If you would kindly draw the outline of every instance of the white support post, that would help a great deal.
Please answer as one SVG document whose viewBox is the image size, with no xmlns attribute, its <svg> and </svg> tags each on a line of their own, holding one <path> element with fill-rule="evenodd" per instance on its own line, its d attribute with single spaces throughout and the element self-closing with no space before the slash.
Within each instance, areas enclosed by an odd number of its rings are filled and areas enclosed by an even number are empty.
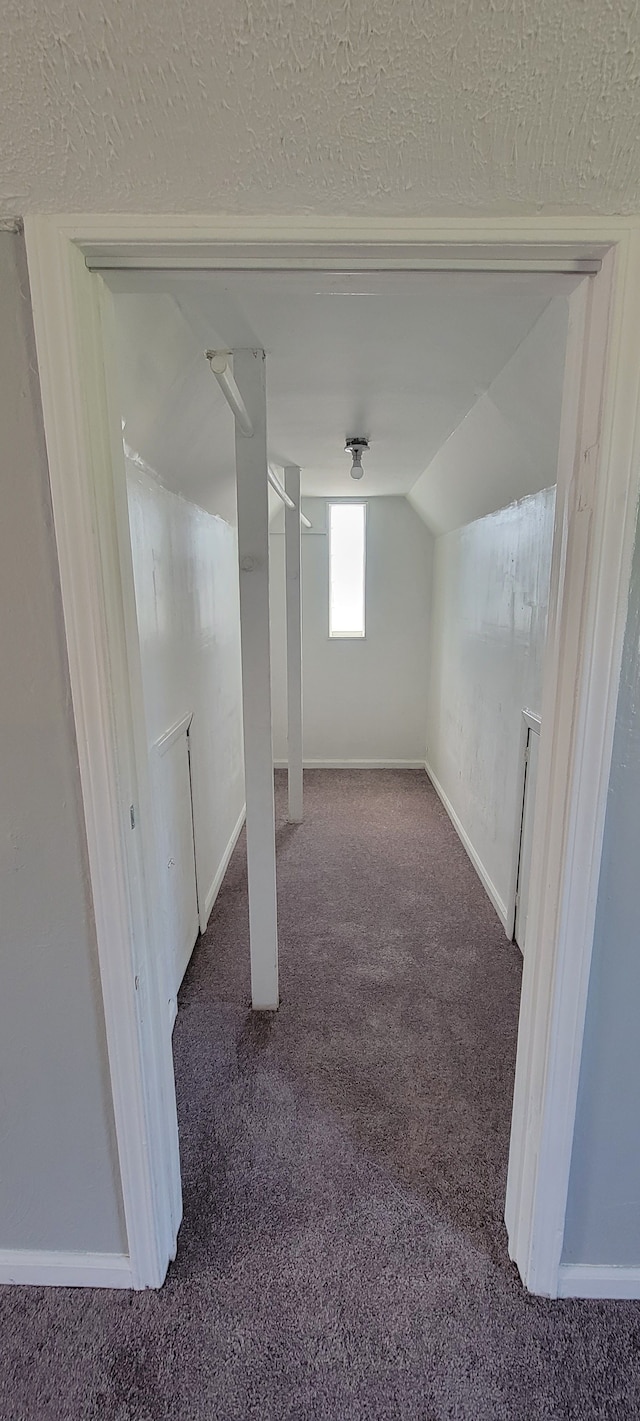
<svg viewBox="0 0 640 1421">
<path fill-rule="evenodd" d="M 303 821 L 303 743 L 302 720 L 302 646 L 300 471 L 298 466 L 285 466 L 285 491 L 292 501 L 293 507 L 285 506 L 286 617 L 287 651 L 288 766 L 288 822 L 298 823 Z"/>
<path fill-rule="evenodd" d="M 253 437 L 247 438 L 236 428 L 236 459 L 244 740 L 247 814 L 247 849 L 252 1005 L 255 1010 L 275 1010 L 279 1005 L 274 791 L 271 714 L 267 460 L 265 358 L 264 351 L 240 350 L 234 353 L 234 374 L 253 427 Z"/>
</svg>

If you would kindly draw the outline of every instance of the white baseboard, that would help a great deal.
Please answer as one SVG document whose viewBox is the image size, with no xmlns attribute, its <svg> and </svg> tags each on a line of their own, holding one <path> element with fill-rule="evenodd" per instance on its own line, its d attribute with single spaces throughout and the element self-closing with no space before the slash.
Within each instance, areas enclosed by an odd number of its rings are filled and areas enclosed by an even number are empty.
<svg viewBox="0 0 640 1421">
<path fill-rule="evenodd" d="M 246 815 L 246 805 L 243 805 L 241 812 L 235 825 L 211 885 L 205 897 L 204 906 L 200 919 L 200 926 L 201 932 L 205 932 L 213 906 L 219 891 L 231 857 L 244 824 Z"/>
<path fill-rule="evenodd" d="M 612 1265 L 576 1265 L 564 1264 L 560 1266 L 558 1278 L 558 1296 L 562 1298 L 627 1299 L 640 1299 L 640 1267 L 631 1267 Z"/>
<path fill-rule="evenodd" d="M 302 766 L 306 769 L 334 769 L 338 770 L 385 769 L 424 769 L 424 760 L 354 759 L 335 760 L 331 759 L 305 759 Z M 276 759 L 274 763 L 274 769 L 287 769 L 287 761 L 283 759 Z"/>
<path fill-rule="evenodd" d="M 0 1250 L 0 1284 L 41 1285 L 50 1286 L 81 1287 L 130 1288 L 134 1286 L 130 1259 L 128 1255 L 36 1250 Z"/>
<path fill-rule="evenodd" d="M 502 924 L 503 928 L 507 933 L 507 908 L 484 867 L 448 797 L 428 763 L 424 762 L 423 766 L 455 829 L 473 865 Z"/>
</svg>

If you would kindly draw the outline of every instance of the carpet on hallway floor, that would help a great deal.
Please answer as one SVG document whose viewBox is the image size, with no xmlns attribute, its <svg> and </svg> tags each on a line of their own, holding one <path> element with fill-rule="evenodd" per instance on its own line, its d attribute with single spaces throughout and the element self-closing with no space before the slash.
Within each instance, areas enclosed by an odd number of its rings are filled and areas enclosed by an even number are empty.
<svg viewBox="0 0 640 1421">
<path fill-rule="evenodd" d="M 0 1293 L 3 1363 L 0 1379 L 0 1418 L 20 1421 L 232 1421 L 243 1418 L 333 1421 L 545 1421 L 549 1418 L 620 1421 L 640 1415 L 640 1303 L 545 1301 L 526 1295 L 508 1258 L 503 1217 L 521 966 L 431 785 L 420 771 L 315 771 L 305 774 L 305 823 L 286 824 L 285 776 L 278 774 L 278 875 L 282 1004 L 277 1014 L 251 1014 L 244 835 L 237 847 L 205 935 L 199 940 L 183 984 L 174 1038 L 184 1197 L 178 1254 L 162 1291 L 144 1293 L 6 1288 Z"/>
</svg>

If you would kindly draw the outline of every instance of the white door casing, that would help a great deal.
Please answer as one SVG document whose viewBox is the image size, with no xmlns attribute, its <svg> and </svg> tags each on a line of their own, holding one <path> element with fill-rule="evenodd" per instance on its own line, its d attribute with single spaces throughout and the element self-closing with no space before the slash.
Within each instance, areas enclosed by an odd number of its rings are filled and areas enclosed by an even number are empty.
<svg viewBox="0 0 640 1421">
<path fill-rule="evenodd" d="M 514 938 L 524 956 L 526 948 L 526 928 L 527 922 L 534 823 L 534 819 L 540 734 L 540 721 L 528 724 L 524 760 L 523 787 L 516 895 L 515 922 Z"/>
<path fill-rule="evenodd" d="M 551 263 L 566 270 L 602 268 L 587 284 L 567 371 L 567 407 L 561 451 L 531 882 L 533 903 L 524 975 L 506 1216 L 511 1252 L 529 1289 L 556 1294 L 570 1155 L 637 491 L 637 413 L 640 376 L 640 219 L 401 220 L 147 216 L 27 216 L 25 229 L 95 913 L 132 1285 L 158 1286 L 174 1249 L 179 1212 L 178 1146 L 170 1051 L 160 1024 L 162 994 L 151 949 L 153 868 L 148 845 L 150 794 L 143 762 L 142 707 L 132 625 L 133 585 L 125 547 L 126 500 L 118 424 L 105 392 L 104 349 L 106 310 L 100 277 L 88 273 L 84 262 L 146 266 L 330 266 L 334 269 L 529 269 Z M 139 835 L 129 827 L 132 800 L 140 803 Z"/>
<path fill-rule="evenodd" d="M 152 751 L 152 777 L 155 828 L 158 858 L 159 890 L 161 895 L 165 930 L 164 937 L 167 999 L 170 1020 L 173 1025 L 177 1009 L 177 994 L 199 932 L 198 895 L 197 891 L 189 745 L 189 732 L 192 716 L 188 715 L 163 735 L 154 745 Z"/>
</svg>

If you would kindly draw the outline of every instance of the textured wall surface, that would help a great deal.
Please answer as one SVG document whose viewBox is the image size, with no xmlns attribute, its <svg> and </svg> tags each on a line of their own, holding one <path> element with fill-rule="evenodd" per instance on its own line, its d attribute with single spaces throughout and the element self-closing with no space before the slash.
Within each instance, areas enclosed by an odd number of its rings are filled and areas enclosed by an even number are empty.
<svg viewBox="0 0 640 1421">
<path fill-rule="evenodd" d="M 4 232 L 0 237 L 0 422 L 2 433 L 2 516 L 0 520 L 0 898 L 0 1247 L 121 1252 L 125 1243 L 94 930 L 47 471 L 24 260 L 19 239 Z"/>
<path fill-rule="evenodd" d="M 237 534 L 227 523 L 162 487 L 153 477 L 131 465 L 127 469 L 127 487 L 148 744 L 152 745 L 187 714 L 194 714 L 191 735 L 191 763 L 195 841 L 199 884 L 205 895 L 210 891 L 244 802 Z M 157 774 L 157 761 L 151 757 L 151 775 Z"/>
<path fill-rule="evenodd" d="M 432 671 L 429 694 L 427 761 L 452 805 L 503 905 L 507 903 L 515 847 L 514 835 L 519 787 L 519 756 L 522 709 L 540 713 L 543 651 L 545 642 L 556 489 L 550 488 L 435 540 L 432 630 Z"/>
<path fill-rule="evenodd" d="M 570 209 L 625 213 L 640 208 L 639 128 L 640 14 L 635 0 L 434 0 L 426 5 L 404 0 L 222 0 L 214 5 L 204 0 L 122 0 L 104 5 L 101 0 L 5 0 L 0 38 L 0 82 L 4 96 L 0 124 L 0 212 L 106 210 L 359 213 L 498 212 Z"/>
</svg>

